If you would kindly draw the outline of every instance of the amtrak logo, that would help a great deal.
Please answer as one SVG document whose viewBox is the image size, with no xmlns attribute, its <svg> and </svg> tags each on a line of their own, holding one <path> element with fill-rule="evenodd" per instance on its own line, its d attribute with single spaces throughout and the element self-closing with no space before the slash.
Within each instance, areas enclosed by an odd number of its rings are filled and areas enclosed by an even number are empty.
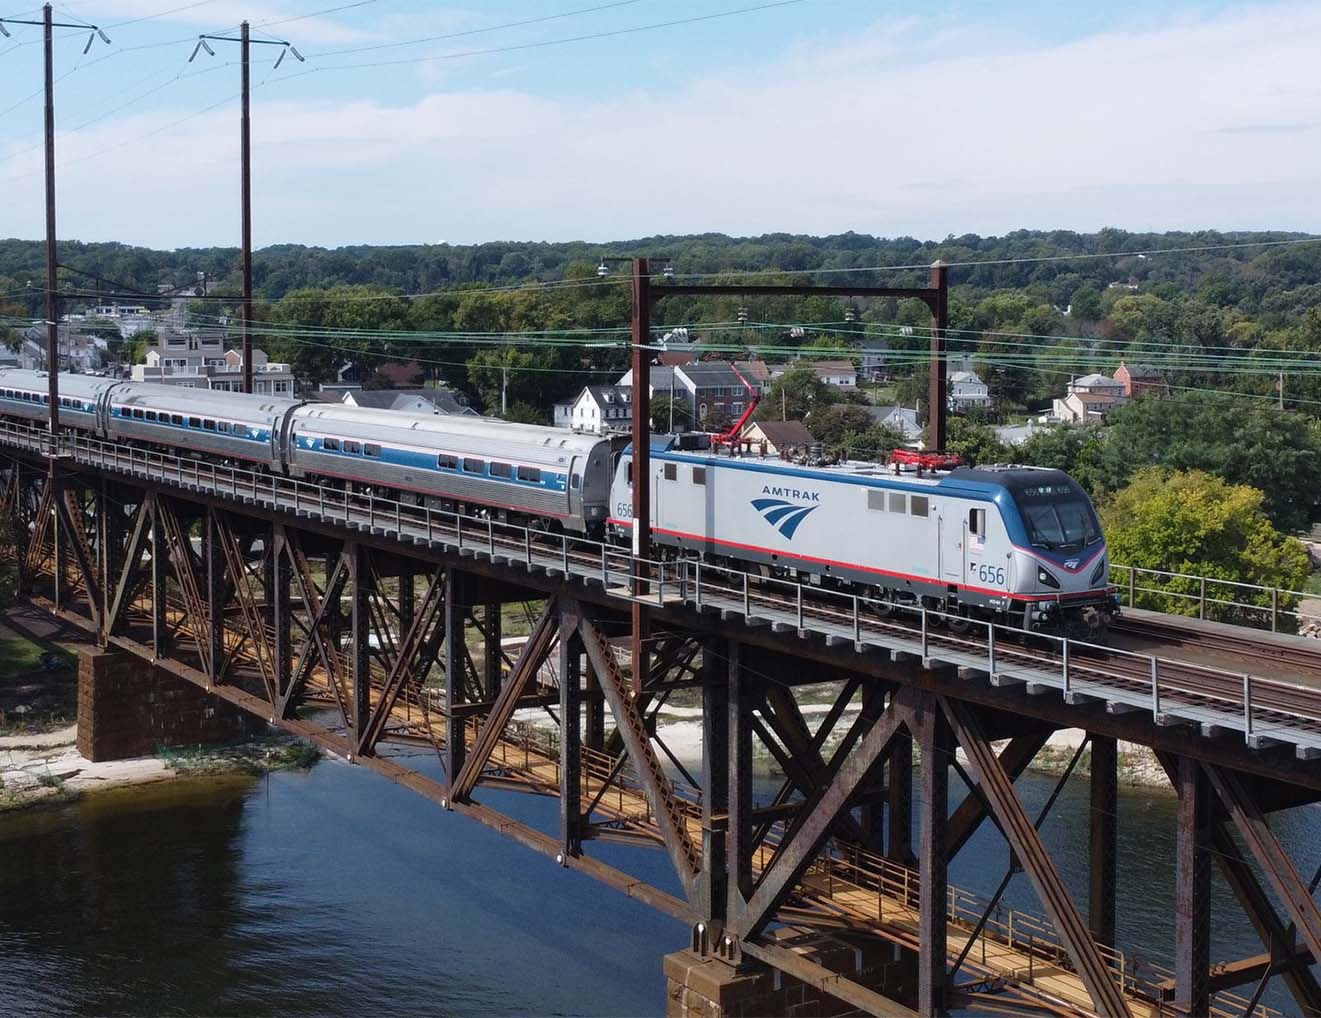
<svg viewBox="0 0 1321 1018">
<path fill-rule="evenodd" d="M 788 540 L 792 540 L 797 529 L 804 519 L 816 509 L 817 505 L 803 506 L 777 498 L 759 498 L 751 501 L 752 506 L 760 513 L 767 522 L 773 526 Z"/>
<path fill-rule="evenodd" d="M 1066 569 L 1073 570 L 1077 569 L 1079 564 L 1079 559 L 1075 558 L 1064 561 L 1063 565 Z"/>
</svg>

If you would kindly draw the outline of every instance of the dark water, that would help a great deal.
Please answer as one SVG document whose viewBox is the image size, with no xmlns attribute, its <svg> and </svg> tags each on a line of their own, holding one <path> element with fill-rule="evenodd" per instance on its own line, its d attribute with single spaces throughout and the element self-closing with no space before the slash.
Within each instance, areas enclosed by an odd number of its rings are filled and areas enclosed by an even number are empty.
<svg viewBox="0 0 1321 1018">
<path fill-rule="evenodd" d="M 0 817 L 0 1014 L 104 1014 L 345 1015 L 378 1012 L 449 1015 L 653 1015 L 665 1010 L 661 956 L 684 945 L 687 930 L 620 895 L 361 769 L 327 760 L 309 773 L 281 773 L 264 780 L 188 783 L 90 799 L 61 809 Z M 1126 793 L 1120 800 L 1120 934 L 1131 955 L 1167 962 L 1173 927 L 1173 798 Z M 1086 783 L 1064 793 L 1042 833 L 1080 901 L 1085 901 Z M 999 882 L 1007 857 L 998 835 L 989 824 L 956 860 L 952 881 L 985 894 Z M 1231 958 L 1261 950 L 1227 889 L 1214 885 L 1214 958 Z M 593 853 L 637 874 L 674 885 L 662 853 L 593 843 Z M 1303 870 L 1313 865 L 1321 827 L 1315 810 L 1296 811 L 1281 829 Z M 488 797 L 494 805 L 553 830 L 555 802 L 511 795 Z M 1008 895 L 1011 903 L 1041 913 L 1025 876 L 1017 876 Z M 1054 781 L 1030 775 L 1018 783 L 1029 803 L 1043 801 Z M 1268 999 L 1288 1013 L 1291 1002 L 1276 989 Z"/>
</svg>

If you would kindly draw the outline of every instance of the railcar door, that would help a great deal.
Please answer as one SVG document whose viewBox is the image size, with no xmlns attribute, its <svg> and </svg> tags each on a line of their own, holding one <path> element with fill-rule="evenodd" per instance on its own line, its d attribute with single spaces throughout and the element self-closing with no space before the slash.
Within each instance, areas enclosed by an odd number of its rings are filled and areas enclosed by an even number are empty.
<svg viewBox="0 0 1321 1018">
<path fill-rule="evenodd" d="M 986 550 L 987 532 L 987 511 L 983 508 L 970 508 L 962 522 L 963 537 L 962 544 L 963 578 L 965 584 L 984 584 L 985 578 L 980 576 L 978 570 Z"/>
</svg>

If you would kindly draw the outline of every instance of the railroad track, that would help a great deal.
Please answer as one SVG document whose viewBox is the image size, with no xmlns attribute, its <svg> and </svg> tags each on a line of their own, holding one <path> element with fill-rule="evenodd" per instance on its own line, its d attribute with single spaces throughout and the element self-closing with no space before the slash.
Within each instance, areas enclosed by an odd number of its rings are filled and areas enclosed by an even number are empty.
<svg viewBox="0 0 1321 1018">
<path fill-rule="evenodd" d="M 1121 616 L 1112 623 L 1111 630 L 1165 646 L 1213 651 L 1260 662 L 1264 660 L 1288 669 L 1298 681 L 1313 680 L 1321 684 L 1321 640 L 1313 641 L 1316 647 L 1298 646 L 1288 637 L 1269 639 L 1273 634 L 1255 630 L 1246 630 L 1241 634 L 1203 626 L 1196 627 L 1173 618 L 1168 620 L 1145 617 Z"/>
</svg>

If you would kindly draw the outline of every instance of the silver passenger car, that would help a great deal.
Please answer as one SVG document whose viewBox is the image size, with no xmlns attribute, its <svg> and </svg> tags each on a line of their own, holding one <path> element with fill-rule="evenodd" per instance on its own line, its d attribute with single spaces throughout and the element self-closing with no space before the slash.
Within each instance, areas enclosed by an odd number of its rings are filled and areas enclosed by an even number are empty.
<svg viewBox="0 0 1321 1018">
<path fill-rule="evenodd" d="M 127 382 L 114 385 L 106 398 L 104 432 L 112 439 L 127 439 L 168 445 L 211 455 L 255 461 L 275 471 L 283 470 L 283 433 L 290 411 L 301 404 L 293 399 L 177 387 L 141 382 Z"/>
<path fill-rule="evenodd" d="M 101 431 L 99 412 L 103 395 L 116 384 L 113 380 L 89 376 L 63 373 L 59 379 L 60 420 L 64 426 L 90 431 Z M 0 369 L 0 413 L 8 416 L 45 421 L 49 416 L 49 377 L 46 372 L 16 369 Z"/>
<path fill-rule="evenodd" d="M 293 476 L 322 475 L 407 491 L 444 501 L 490 506 L 507 513 L 558 520 L 565 529 L 580 532 L 602 528 L 607 512 L 611 464 L 609 440 L 554 428 L 469 417 L 405 414 L 394 411 L 310 403 L 292 411 L 288 445 L 288 470 Z"/>
</svg>

